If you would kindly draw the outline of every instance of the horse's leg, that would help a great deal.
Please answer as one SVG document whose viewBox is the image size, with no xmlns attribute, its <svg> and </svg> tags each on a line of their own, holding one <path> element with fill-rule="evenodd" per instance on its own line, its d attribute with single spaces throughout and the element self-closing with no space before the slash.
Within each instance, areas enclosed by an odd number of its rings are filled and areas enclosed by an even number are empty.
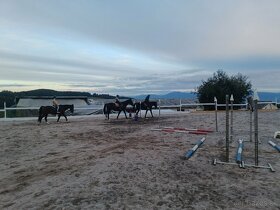
<svg viewBox="0 0 280 210">
<path fill-rule="evenodd" d="M 38 122 L 41 123 L 42 117 L 42 115 L 39 115 Z"/>
<path fill-rule="evenodd" d="M 153 117 L 152 109 L 150 109 L 151 116 Z"/>
<path fill-rule="evenodd" d="M 63 115 L 65 117 L 66 121 L 68 121 L 67 117 L 64 112 Z"/>
<path fill-rule="evenodd" d="M 126 119 L 127 119 L 126 111 L 124 110 L 122 111 L 124 112 Z"/>
<path fill-rule="evenodd" d="M 61 116 L 61 113 L 60 114 L 59 112 L 57 121 L 58 123 Z"/>
<path fill-rule="evenodd" d="M 49 124 L 47 120 L 48 114 L 46 114 L 45 117 L 45 121 L 48 125 Z"/>
<path fill-rule="evenodd" d="M 148 109 L 146 109 L 146 110 L 145 117 L 145 119 L 148 111 Z"/>
<path fill-rule="evenodd" d="M 117 120 L 121 112 L 121 109 L 118 113 L 117 118 Z"/>
</svg>

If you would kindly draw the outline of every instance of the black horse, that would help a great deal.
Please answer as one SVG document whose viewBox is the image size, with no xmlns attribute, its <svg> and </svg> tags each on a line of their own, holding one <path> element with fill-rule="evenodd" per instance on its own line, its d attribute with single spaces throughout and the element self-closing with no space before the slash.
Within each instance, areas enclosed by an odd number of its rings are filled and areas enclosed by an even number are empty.
<svg viewBox="0 0 280 210">
<path fill-rule="evenodd" d="M 141 110 L 146 110 L 145 117 L 146 119 L 147 112 L 150 111 L 152 117 L 153 117 L 152 108 L 155 107 L 153 108 L 157 109 L 157 102 L 155 101 L 144 101 L 143 103 L 142 101 L 140 105 L 140 102 L 136 102 L 134 105 L 134 109 L 136 110 L 136 114 L 137 116 L 139 112 L 141 108 Z"/>
<path fill-rule="evenodd" d="M 117 120 L 119 116 L 122 111 L 124 112 L 126 118 L 127 118 L 126 111 L 125 111 L 128 104 L 131 104 L 129 105 L 133 106 L 133 102 L 131 98 L 125 101 L 121 102 L 120 102 L 119 106 L 115 106 L 117 105 L 114 103 L 107 103 L 104 105 L 103 112 L 105 115 L 107 119 L 109 119 L 109 115 L 111 112 L 112 111 L 118 111 Z"/>
<path fill-rule="evenodd" d="M 65 118 L 67 122 L 68 120 L 65 114 L 66 110 L 68 110 L 69 109 L 72 114 L 74 111 L 74 106 L 73 104 L 71 105 L 59 105 L 59 112 L 57 112 L 57 109 L 53 106 L 41 106 L 39 110 L 39 113 L 38 122 L 41 123 L 42 118 L 45 118 L 45 120 L 48 124 L 47 120 L 48 114 L 50 114 L 54 115 L 58 114 L 58 118 L 57 121 L 58 123 L 61 116 L 62 116 L 66 117 Z"/>
</svg>

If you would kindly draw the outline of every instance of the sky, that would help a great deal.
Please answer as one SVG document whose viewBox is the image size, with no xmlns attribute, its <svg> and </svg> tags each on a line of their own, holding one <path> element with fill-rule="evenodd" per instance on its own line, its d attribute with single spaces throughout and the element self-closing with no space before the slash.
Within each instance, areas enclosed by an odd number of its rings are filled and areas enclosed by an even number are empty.
<svg viewBox="0 0 280 210">
<path fill-rule="evenodd" d="M 83 91 L 95 93 L 102 93 L 126 95 L 151 94 L 162 94 L 174 91 L 190 92 L 195 90 L 203 81 L 212 76 L 214 72 L 221 69 L 230 75 L 240 73 L 247 76 L 253 87 L 259 91 L 280 92 L 280 0 L 210 0 L 143 0 L 139 1 L 123 0 L 14 0 L 0 0 L 0 90 L 22 91 L 42 88 L 58 90 Z"/>
</svg>

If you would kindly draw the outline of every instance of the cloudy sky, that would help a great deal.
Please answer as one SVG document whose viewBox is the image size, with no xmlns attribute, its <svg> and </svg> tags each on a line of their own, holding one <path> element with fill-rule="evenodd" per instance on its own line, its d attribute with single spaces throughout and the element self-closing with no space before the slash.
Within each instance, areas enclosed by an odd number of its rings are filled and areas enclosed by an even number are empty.
<svg viewBox="0 0 280 210">
<path fill-rule="evenodd" d="M 231 75 L 239 72 L 248 76 L 254 87 L 261 91 L 280 92 L 280 0 L 274 0 L 210 0 L 141 0 L 137 1 L 123 0 L 0 0 L 0 90 L 8 90 L 17 91 L 41 88 L 47 88 L 59 90 L 72 90 L 114 94 L 131 95 L 151 93 L 166 93 L 172 91 L 192 91 L 217 70 L 222 69 Z"/>
</svg>

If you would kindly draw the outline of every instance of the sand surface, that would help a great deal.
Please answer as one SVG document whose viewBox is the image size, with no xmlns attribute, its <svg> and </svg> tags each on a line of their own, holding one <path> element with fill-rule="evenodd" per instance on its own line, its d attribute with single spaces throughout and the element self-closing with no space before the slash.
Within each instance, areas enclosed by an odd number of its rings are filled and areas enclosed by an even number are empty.
<svg viewBox="0 0 280 210">
<path fill-rule="evenodd" d="M 247 209 L 280 209 L 280 154 L 267 143 L 270 139 L 280 145 L 280 139 L 273 139 L 274 132 L 280 129 L 280 111 L 259 113 L 259 165 L 271 164 L 277 172 L 271 172 L 267 169 L 260 169 L 250 168 L 242 169 L 234 165 L 212 165 L 214 158 L 225 160 L 225 112 L 218 112 L 219 131 L 207 135 L 204 143 L 189 160 L 181 159 L 185 152 L 194 146 L 197 141 L 204 136 L 181 133 L 169 133 L 149 130 L 155 128 L 167 126 L 210 129 L 215 130 L 214 112 L 196 112 L 164 115 L 160 118 L 140 119 L 136 121 L 124 119 L 122 114 L 120 119 L 105 120 L 103 116 L 79 117 L 69 117 L 68 124 L 62 118 L 61 123 L 56 123 L 54 118 L 49 119 L 50 125 L 43 123 L 38 127 L 36 120 L 0 120 L 0 209 Z M 234 140 L 230 145 L 230 161 L 234 163 L 237 147 L 237 139 L 242 138 L 249 141 L 249 111 L 235 111 L 234 116 Z M 246 142 L 244 149 L 244 162 L 254 164 L 254 143 Z"/>
</svg>

